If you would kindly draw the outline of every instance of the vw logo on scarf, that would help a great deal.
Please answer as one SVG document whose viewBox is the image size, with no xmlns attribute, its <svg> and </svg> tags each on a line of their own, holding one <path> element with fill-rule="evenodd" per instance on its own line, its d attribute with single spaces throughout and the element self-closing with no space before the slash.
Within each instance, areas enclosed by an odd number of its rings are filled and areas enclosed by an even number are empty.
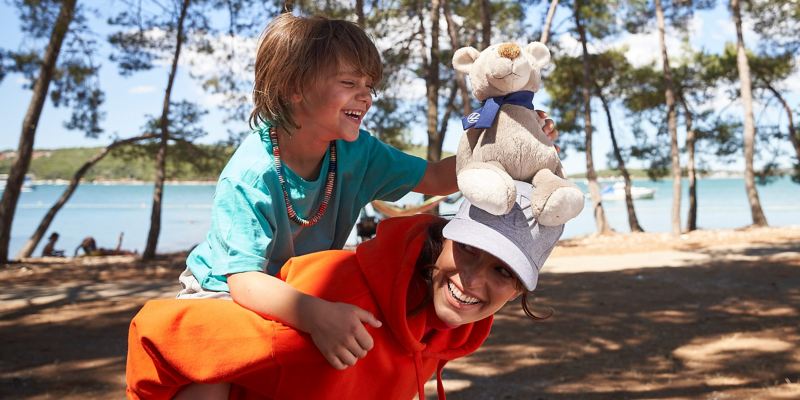
<svg viewBox="0 0 800 400">
<path fill-rule="evenodd" d="M 507 95 L 488 98 L 483 104 L 483 106 L 472 113 L 462 118 L 462 125 L 464 130 L 472 128 L 486 129 L 492 126 L 495 120 L 500 107 L 504 104 L 511 104 L 525 107 L 531 110 L 535 110 L 532 101 L 535 93 L 531 91 L 518 91 Z"/>
</svg>

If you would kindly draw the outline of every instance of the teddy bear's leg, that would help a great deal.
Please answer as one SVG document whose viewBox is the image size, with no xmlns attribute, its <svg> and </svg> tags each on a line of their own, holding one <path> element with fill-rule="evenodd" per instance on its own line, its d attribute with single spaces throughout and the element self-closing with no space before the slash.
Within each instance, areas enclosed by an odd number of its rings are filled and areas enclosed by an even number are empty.
<svg viewBox="0 0 800 400">
<path fill-rule="evenodd" d="M 457 179 L 459 188 L 466 198 L 474 205 L 492 214 L 501 215 L 509 212 L 515 203 L 516 195 L 516 188 L 512 179 L 499 163 L 493 162 L 474 162 L 468 164 L 458 172 Z"/>
<path fill-rule="evenodd" d="M 582 211 L 585 201 L 584 195 L 580 189 L 573 183 L 557 176 L 551 171 L 547 169 L 543 169 L 536 174 L 533 179 L 534 189 L 532 195 L 532 204 L 534 215 L 540 224 L 547 226 L 555 226 L 560 225 L 575 217 Z"/>
</svg>

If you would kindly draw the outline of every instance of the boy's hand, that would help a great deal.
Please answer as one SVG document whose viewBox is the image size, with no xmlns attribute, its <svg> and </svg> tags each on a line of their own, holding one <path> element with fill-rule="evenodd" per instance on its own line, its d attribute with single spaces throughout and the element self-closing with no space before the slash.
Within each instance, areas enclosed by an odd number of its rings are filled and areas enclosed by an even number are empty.
<svg viewBox="0 0 800 400">
<path fill-rule="evenodd" d="M 308 309 L 301 314 L 305 316 L 304 326 L 315 344 L 327 361 L 335 368 L 341 370 L 354 365 L 361 358 L 365 357 L 367 353 L 374 345 L 372 338 L 364 327 L 365 322 L 376 328 L 380 328 L 383 324 L 370 313 L 356 306 L 344 303 L 335 303 L 316 298 L 308 304 Z"/>
</svg>

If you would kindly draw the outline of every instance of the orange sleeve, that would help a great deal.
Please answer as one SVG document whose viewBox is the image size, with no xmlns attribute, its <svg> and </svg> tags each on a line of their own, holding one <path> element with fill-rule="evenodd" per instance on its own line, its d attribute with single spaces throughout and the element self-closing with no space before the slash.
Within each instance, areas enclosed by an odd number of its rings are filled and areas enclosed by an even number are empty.
<svg viewBox="0 0 800 400">
<path fill-rule="evenodd" d="M 268 380 L 271 374 L 277 379 L 278 373 L 270 374 L 270 370 L 278 368 L 273 357 L 273 342 L 276 327 L 281 325 L 267 320 L 229 300 L 216 299 L 150 300 L 132 320 L 129 331 L 126 379 L 128 399 L 171 399 L 181 387 L 190 383 L 236 382 L 237 378 L 251 374 L 256 368 L 260 371 L 259 375 Z"/>
</svg>

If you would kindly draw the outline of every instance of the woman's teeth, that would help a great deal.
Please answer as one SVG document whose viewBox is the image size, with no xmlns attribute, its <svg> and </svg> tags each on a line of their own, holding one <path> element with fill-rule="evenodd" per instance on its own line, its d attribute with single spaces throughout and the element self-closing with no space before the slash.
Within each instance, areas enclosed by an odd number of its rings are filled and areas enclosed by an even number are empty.
<svg viewBox="0 0 800 400">
<path fill-rule="evenodd" d="M 461 303 L 470 305 L 477 304 L 482 301 L 472 296 L 465 295 L 461 290 L 457 289 L 459 288 L 449 280 L 447 282 L 447 286 L 450 292 L 454 299 Z"/>
</svg>

